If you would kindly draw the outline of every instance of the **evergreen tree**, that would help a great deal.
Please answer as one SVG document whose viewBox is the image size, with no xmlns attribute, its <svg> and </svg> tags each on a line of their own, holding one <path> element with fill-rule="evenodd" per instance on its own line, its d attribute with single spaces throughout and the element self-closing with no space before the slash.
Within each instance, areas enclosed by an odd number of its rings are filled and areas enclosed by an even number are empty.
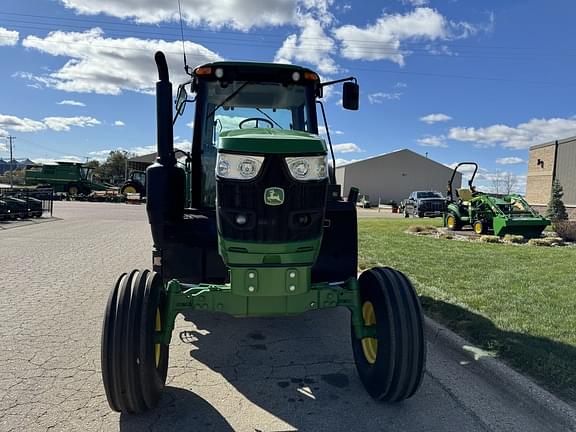
<svg viewBox="0 0 576 432">
<path fill-rule="evenodd" d="M 552 186 L 552 191 L 551 196 L 546 213 L 546 217 L 547 217 L 553 222 L 561 221 L 568 219 L 568 215 L 564 204 L 562 199 L 564 194 L 563 189 L 558 179 L 554 179 Z"/>
</svg>

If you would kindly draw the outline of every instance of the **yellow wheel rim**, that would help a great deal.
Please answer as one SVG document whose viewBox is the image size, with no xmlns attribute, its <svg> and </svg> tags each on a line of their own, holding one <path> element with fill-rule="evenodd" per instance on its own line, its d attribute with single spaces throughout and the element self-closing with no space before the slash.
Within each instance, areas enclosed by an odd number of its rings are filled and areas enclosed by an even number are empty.
<svg viewBox="0 0 576 432">
<path fill-rule="evenodd" d="M 474 224 L 474 230 L 477 234 L 481 234 L 482 232 L 482 224 L 478 222 Z"/>
<path fill-rule="evenodd" d="M 448 216 L 447 221 L 447 227 L 451 229 L 453 229 L 455 226 L 455 217 L 451 215 L 452 216 Z"/>
<path fill-rule="evenodd" d="M 69 188 L 69 194 L 72 195 L 77 195 L 78 193 L 78 188 L 74 186 L 73 186 Z"/>
<path fill-rule="evenodd" d="M 377 355 L 378 342 L 376 338 L 364 338 L 361 340 L 363 352 L 367 362 L 373 365 L 376 361 Z M 362 306 L 362 314 L 364 322 L 364 325 L 369 326 L 376 324 L 376 318 L 374 308 L 370 301 L 365 301 Z"/>
<path fill-rule="evenodd" d="M 135 188 L 132 186 L 128 186 L 124 188 L 124 193 L 126 194 L 131 193 L 135 193 L 137 192 Z"/>
<path fill-rule="evenodd" d="M 160 362 L 161 347 L 161 344 L 157 343 L 155 345 L 155 364 L 158 369 Z M 161 327 L 161 317 L 159 309 L 157 309 L 156 314 L 155 324 L 155 328 L 156 332 L 160 332 L 162 328 Z"/>
</svg>

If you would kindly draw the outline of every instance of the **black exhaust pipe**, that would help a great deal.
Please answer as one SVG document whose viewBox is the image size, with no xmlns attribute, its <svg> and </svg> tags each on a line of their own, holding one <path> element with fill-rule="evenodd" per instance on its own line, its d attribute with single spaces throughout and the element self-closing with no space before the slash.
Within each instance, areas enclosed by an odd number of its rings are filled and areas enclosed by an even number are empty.
<svg viewBox="0 0 576 432">
<path fill-rule="evenodd" d="M 159 51 L 154 55 L 158 71 L 159 80 L 156 84 L 157 125 L 157 144 L 158 156 L 155 163 L 147 168 L 147 211 L 155 246 L 160 249 L 167 247 L 167 242 L 170 237 L 169 231 L 183 220 L 185 201 L 185 173 L 183 169 L 178 167 L 174 151 L 172 117 L 172 85 L 170 81 L 166 59 L 163 53 Z"/>
<path fill-rule="evenodd" d="M 173 139 L 173 132 L 172 91 L 172 84 L 169 80 L 169 74 L 166 59 L 162 52 L 158 51 L 155 55 L 155 60 L 158 70 L 159 80 L 156 84 L 157 129 L 157 140 L 158 162 L 165 166 L 172 166 L 176 164 L 176 159 L 174 154 Z"/>
</svg>

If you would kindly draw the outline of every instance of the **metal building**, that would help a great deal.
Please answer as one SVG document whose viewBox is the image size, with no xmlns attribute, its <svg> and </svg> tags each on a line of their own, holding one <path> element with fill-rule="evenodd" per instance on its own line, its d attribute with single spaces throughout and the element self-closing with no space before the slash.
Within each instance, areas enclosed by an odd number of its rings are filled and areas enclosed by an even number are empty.
<svg viewBox="0 0 576 432">
<path fill-rule="evenodd" d="M 545 207 L 549 201 L 551 193 L 552 182 L 556 177 L 560 182 L 564 191 L 564 195 L 563 200 L 569 213 L 574 217 L 576 216 L 576 136 L 570 138 L 554 141 L 533 146 L 529 150 L 529 161 L 527 178 L 526 197 L 527 201 L 539 209 Z"/>
<path fill-rule="evenodd" d="M 345 197 L 352 186 L 359 188 L 360 194 L 368 194 L 372 205 L 377 205 L 379 201 L 383 204 L 393 200 L 397 203 L 406 198 L 412 191 L 421 190 L 431 190 L 440 192 L 445 195 L 448 181 L 452 173 L 452 169 L 442 164 L 407 149 L 403 149 L 386 154 L 350 163 L 336 168 L 336 178 L 338 183 L 342 185 L 342 193 Z M 462 177 L 461 173 L 456 173 L 453 186 L 458 189 L 461 185 Z"/>
</svg>

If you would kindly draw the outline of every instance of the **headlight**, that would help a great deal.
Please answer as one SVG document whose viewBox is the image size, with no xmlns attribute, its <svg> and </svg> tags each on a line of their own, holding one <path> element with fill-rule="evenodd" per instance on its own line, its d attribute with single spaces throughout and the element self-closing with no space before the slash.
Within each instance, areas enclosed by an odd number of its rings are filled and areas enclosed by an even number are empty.
<svg viewBox="0 0 576 432">
<path fill-rule="evenodd" d="M 293 178 L 297 180 L 321 180 L 327 177 L 327 156 L 312 156 L 310 157 L 292 157 L 286 158 L 286 163 Z"/>
<path fill-rule="evenodd" d="M 223 153 L 219 153 L 217 157 L 216 168 L 216 175 L 222 178 L 232 179 L 249 180 L 255 178 L 258 174 L 263 163 L 264 157 L 258 156 L 249 156 Z"/>
</svg>

